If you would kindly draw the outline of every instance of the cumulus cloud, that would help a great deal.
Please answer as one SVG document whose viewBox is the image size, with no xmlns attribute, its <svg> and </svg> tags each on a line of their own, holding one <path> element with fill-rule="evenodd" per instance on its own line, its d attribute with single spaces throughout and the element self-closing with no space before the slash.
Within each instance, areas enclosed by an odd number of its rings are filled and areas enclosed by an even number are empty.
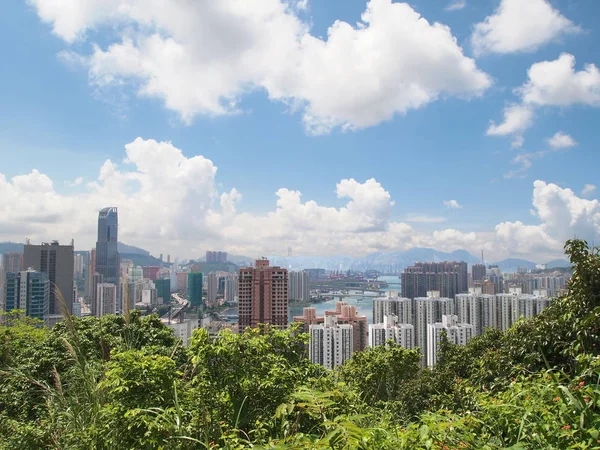
<svg viewBox="0 0 600 450">
<path fill-rule="evenodd" d="M 443 202 L 445 207 L 449 209 L 462 209 L 462 205 L 460 205 L 457 201 L 453 199 L 454 200 L 448 200 Z"/>
<path fill-rule="evenodd" d="M 476 24 L 471 38 L 472 44 L 476 54 L 491 53 L 498 53 L 533 52 L 544 45 L 567 34 L 580 32 L 580 28 L 567 19 L 546 0 L 502 0 L 493 14 L 485 18 L 483 22 Z"/>
<path fill-rule="evenodd" d="M 534 114 L 532 109 L 526 106 L 515 104 L 505 107 L 503 121 L 497 125 L 494 121 L 490 121 L 490 125 L 486 133 L 488 136 L 500 136 L 513 135 L 514 137 L 512 144 L 513 148 L 521 148 L 524 142 L 523 133 L 532 125 Z"/>
<path fill-rule="evenodd" d="M 452 2 L 444 9 L 447 11 L 454 11 L 461 10 L 465 8 L 467 4 L 466 0 L 456 0 Z"/>
<path fill-rule="evenodd" d="M 596 191 L 596 186 L 592 184 L 585 184 L 583 190 L 582 188 L 581 195 L 584 196 L 588 196 L 592 194 Z"/>
<path fill-rule="evenodd" d="M 548 143 L 552 148 L 557 149 L 569 148 L 577 145 L 577 142 L 570 136 L 562 132 L 557 132 L 554 136 L 548 139 Z"/>
<path fill-rule="evenodd" d="M 524 132 L 532 126 L 536 108 L 545 107 L 566 107 L 576 105 L 585 105 L 595 107 L 600 107 L 600 70 L 593 64 L 587 64 L 582 71 L 575 71 L 575 57 L 564 52 L 559 58 L 553 61 L 544 61 L 533 64 L 528 70 L 528 80 L 520 87 L 514 90 L 520 98 L 520 103 L 511 104 L 504 109 L 504 121 L 498 126 L 492 121 L 487 131 L 488 135 L 502 136 L 513 135 L 513 147 L 521 147 L 524 141 Z M 575 140 L 569 141 L 569 136 L 558 133 L 552 139 L 551 145 L 555 148 L 565 148 L 576 144 Z M 563 147 L 554 147 L 554 144 L 570 144 Z"/>
<path fill-rule="evenodd" d="M 518 91 L 521 95 L 524 103 L 537 106 L 552 106 L 565 107 L 579 104 L 597 107 L 600 106 L 600 70 L 593 64 L 586 64 L 583 71 L 575 71 L 575 56 L 564 52 L 556 61 L 544 61 L 533 64 L 528 71 L 528 80 Z"/>
<path fill-rule="evenodd" d="M 72 50 L 67 51 L 68 60 L 86 61 L 91 85 L 97 88 L 116 87 L 136 90 L 138 95 L 157 98 L 189 124 L 196 116 L 234 114 L 240 111 L 244 94 L 254 90 L 265 90 L 271 100 L 283 102 L 302 114 L 302 121 L 308 133 L 326 133 L 337 127 L 350 130 L 372 126 L 413 109 L 421 108 L 441 97 L 453 96 L 469 98 L 481 95 L 491 84 L 490 77 L 478 69 L 473 59 L 466 57 L 448 27 L 438 23 L 429 23 L 406 3 L 394 3 L 390 0 L 370 0 L 357 26 L 338 20 L 328 29 L 327 40 L 311 35 L 307 24 L 296 13 L 308 6 L 306 1 L 267 0 L 175 1 L 151 0 L 30 0 L 43 21 L 51 24 L 53 32 L 69 44 L 88 40 L 89 29 L 101 29 L 109 32 L 108 44 L 92 43 L 92 53 L 78 55 Z"/>
<path fill-rule="evenodd" d="M 465 249 L 475 254 L 482 249 L 494 259 L 501 259 L 511 255 L 542 261 L 560 256 L 563 242 L 575 235 L 592 240 L 600 229 L 600 202 L 579 197 L 571 190 L 538 180 L 533 186 L 532 224 L 520 221 L 502 223 L 487 231 L 459 230 L 451 227 L 429 231 L 415 228 L 408 224 L 433 224 L 443 222 L 436 216 L 408 214 L 402 223 L 393 219 L 396 206 L 389 191 L 373 178 L 363 181 L 350 178 L 341 180 L 335 187 L 335 194 L 346 203 L 340 207 L 332 207 L 304 198 L 299 190 L 283 187 L 276 192 L 273 209 L 264 215 L 243 211 L 242 194 L 235 188 L 225 192 L 218 190 L 217 169 L 211 161 L 199 155 L 188 158 L 172 143 L 138 138 L 125 146 L 125 156 L 118 161 L 107 160 L 99 168 L 97 178 L 70 193 L 56 193 L 53 180 L 39 170 L 9 178 L 0 173 L 0 240 L 23 241 L 27 236 L 35 242 L 57 239 L 66 243 L 73 237 L 79 250 L 94 246 L 98 211 L 105 206 L 117 206 L 119 210 L 121 241 L 146 248 L 156 254 L 166 252 L 184 257 L 198 257 L 208 248 L 222 248 L 233 253 L 254 256 L 285 253 L 290 245 L 298 255 L 347 255 L 361 256 L 372 252 L 405 250 L 414 247 L 429 247 L 447 251 Z M 584 192 L 588 194 L 594 190 L 588 186 Z"/>
</svg>

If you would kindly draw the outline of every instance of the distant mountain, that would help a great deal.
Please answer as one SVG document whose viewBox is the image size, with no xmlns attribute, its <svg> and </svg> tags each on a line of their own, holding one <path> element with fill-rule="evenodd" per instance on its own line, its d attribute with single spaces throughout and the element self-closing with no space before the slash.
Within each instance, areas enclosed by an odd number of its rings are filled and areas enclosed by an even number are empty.
<svg viewBox="0 0 600 450">
<path fill-rule="evenodd" d="M 24 250 L 24 244 L 15 243 L 11 242 L 0 242 L 0 253 L 13 252 L 21 252 L 21 254 Z"/>
<path fill-rule="evenodd" d="M 118 252 L 121 254 L 134 254 L 146 256 L 150 256 L 150 252 L 147 251 L 138 247 L 128 245 L 121 242 L 118 242 Z"/>
<path fill-rule="evenodd" d="M 548 269 L 557 268 L 567 268 L 571 266 L 570 262 L 568 260 L 560 259 L 556 259 L 546 263 L 546 265 Z"/>
<path fill-rule="evenodd" d="M 137 253 L 120 253 L 119 255 L 121 260 L 127 259 L 132 261 L 135 266 L 166 266 L 170 265 L 165 262 L 159 261 L 161 260 L 150 255 L 146 255 Z"/>
<path fill-rule="evenodd" d="M 531 261 L 526 260 L 522 259 L 513 258 L 509 258 L 496 263 L 495 263 L 499 268 L 503 272 L 517 272 L 518 267 L 525 267 L 529 270 L 536 268 L 537 264 Z"/>
</svg>

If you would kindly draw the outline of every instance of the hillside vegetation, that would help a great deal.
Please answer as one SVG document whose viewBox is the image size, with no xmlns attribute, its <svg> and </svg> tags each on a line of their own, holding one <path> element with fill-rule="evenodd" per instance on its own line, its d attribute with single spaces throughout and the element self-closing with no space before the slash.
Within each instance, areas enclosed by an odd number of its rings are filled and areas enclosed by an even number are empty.
<svg viewBox="0 0 600 450">
<path fill-rule="evenodd" d="M 433 370 L 419 369 L 420 354 L 392 344 L 357 354 L 341 369 L 332 372 L 308 362 L 305 356 L 306 335 L 290 330 L 255 329 L 236 335 L 225 332 L 212 342 L 203 330 L 197 331 L 189 348 L 183 348 L 156 316 L 138 317 L 68 318 L 49 331 L 15 312 L 8 317 L 9 326 L 0 328 L 0 448 L 63 449 L 240 449 L 244 448 L 339 449 L 572 449 L 600 448 L 599 380 L 600 256 L 583 241 L 573 240 L 565 247 L 574 269 L 567 293 L 536 317 L 519 322 L 505 333 L 492 330 L 461 348 L 444 342 L 439 365 Z"/>
</svg>

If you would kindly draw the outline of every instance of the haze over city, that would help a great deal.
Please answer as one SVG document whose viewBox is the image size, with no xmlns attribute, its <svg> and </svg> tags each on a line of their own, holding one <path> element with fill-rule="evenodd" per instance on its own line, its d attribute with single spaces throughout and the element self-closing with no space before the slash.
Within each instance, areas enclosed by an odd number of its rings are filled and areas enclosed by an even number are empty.
<svg viewBox="0 0 600 450">
<path fill-rule="evenodd" d="M 196 259 L 212 248 L 244 256 L 283 255 L 339 255 L 360 256 L 424 246 L 447 252 L 463 249 L 494 262 L 511 256 L 542 262 L 561 257 L 564 241 L 575 236 L 592 241 L 600 239 L 600 210 L 594 126 L 600 120 L 600 81 L 597 25 L 600 15 L 595 1 L 529 0 L 524 15 L 518 0 L 392 2 L 388 0 L 315 2 L 271 0 L 252 3 L 233 1 L 149 3 L 137 0 L 33 1 L 4 4 L 0 25 L 2 55 L 9 70 L 0 73 L 2 162 L 0 172 L 0 241 L 74 241 L 77 250 L 94 247 L 97 212 L 108 205 L 120 208 L 120 241 L 159 253 Z"/>
</svg>

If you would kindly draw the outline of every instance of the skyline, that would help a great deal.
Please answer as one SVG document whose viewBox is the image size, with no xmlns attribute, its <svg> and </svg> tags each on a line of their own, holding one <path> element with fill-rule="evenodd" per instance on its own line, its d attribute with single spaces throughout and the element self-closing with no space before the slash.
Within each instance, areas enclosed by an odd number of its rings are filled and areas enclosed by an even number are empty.
<svg viewBox="0 0 600 450">
<path fill-rule="evenodd" d="M 34 0 L 27 3 L 11 2 L 0 20 L 3 50 L 11 64 L 0 76 L 4 104 L 0 109 L 5 128 L 0 133 L 3 163 L 0 169 L 0 241 L 68 241 L 73 237 L 79 249 L 93 248 L 97 213 L 105 206 L 119 207 L 121 241 L 159 253 L 198 258 L 205 250 L 218 249 L 245 256 L 284 255 L 291 246 L 295 255 L 351 255 L 425 247 L 448 252 L 459 249 L 497 261 L 510 256 L 543 262 L 562 257 L 564 241 L 575 236 L 592 241 L 600 239 L 600 205 L 595 187 L 600 157 L 594 147 L 594 125 L 600 118 L 600 74 L 596 49 L 600 39 L 593 25 L 600 17 L 600 8 L 591 1 L 580 2 L 533 0 L 521 6 L 515 0 L 391 3 L 387 0 L 318 3 L 271 0 L 244 7 L 232 0 L 215 5 L 173 1 L 167 14 L 161 9 L 167 3 L 158 1 L 141 11 L 139 0 L 112 0 L 106 9 L 101 1 L 89 0 L 85 9 L 69 8 L 78 2 Z"/>
</svg>

